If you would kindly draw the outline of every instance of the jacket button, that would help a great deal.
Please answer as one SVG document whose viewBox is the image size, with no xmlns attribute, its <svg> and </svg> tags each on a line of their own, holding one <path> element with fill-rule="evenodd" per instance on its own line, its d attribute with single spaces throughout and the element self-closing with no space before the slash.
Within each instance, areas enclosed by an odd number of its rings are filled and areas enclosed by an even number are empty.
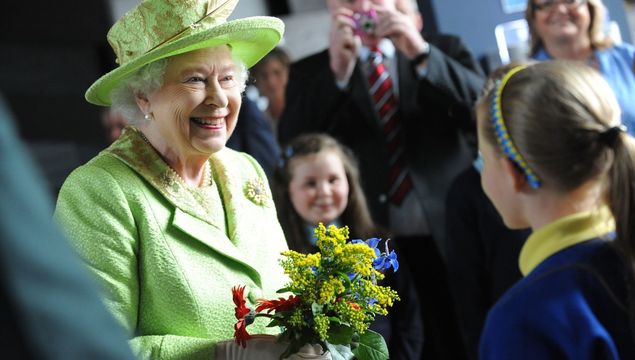
<svg viewBox="0 0 635 360">
<path fill-rule="evenodd" d="M 379 195 L 378 199 L 380 203 L 385 203 L 387 200 L 387 196 L 384 194 L 380 194 L 382 195 Z"/>
</svg>

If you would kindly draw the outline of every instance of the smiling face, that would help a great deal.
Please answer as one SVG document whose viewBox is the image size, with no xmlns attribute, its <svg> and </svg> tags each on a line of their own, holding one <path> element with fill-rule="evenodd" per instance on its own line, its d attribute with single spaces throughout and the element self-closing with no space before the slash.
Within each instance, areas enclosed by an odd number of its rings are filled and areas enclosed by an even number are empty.
<svg viewBox="0 0 635 360">
<path fill-rule="evenodd" d="M 576 1 L 570 4 L 566 4 L 562 1 L 555 1 L 553 6 L 542 9 L 534 9 L 533 24 L 537 35 L 547 43 L 560 42 L 588 38 L 589 28 L 591 24 L 591 18 L 588 3 L 581 1 Z M 534 4 L 538 5 L 552 1 L 538 0 L 534 0 Z"/>
<path fill-rule="evenodd" d="M 349 187 L 343 163 L 337 153 L 331 150 L 326 150 L 317 153 L 294 158 L 290 166 L 292 176 L 289 185 L 291 203 L 303 220 L 312 225 L 316 225 L 320 222 L 327 224 L 337 219 L 344 211 L 348 205 Z"/>
<path fill-rule="evenodd" d="M 241 103 L 241 87 L 237 74 L 238 70 L 228 47 L 224 45 L 216 47 L 198 50 L 169 58 L 162 87 L 138 102 L 142 111 L 151 114 L 153 119 L 146 125 L 154 128 L 153 133 L 159 135 L 152 139 L 161 152 L 168 152 L 180 157 L 203 155 L 209 155 L 222 149 L 235 127 Z"/>
</svg>

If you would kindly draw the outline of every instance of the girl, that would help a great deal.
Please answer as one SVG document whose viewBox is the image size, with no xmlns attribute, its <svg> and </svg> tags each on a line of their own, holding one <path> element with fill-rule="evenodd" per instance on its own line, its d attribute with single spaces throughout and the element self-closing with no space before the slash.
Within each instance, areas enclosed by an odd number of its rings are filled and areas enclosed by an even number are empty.
<svg viewBox="0 0 635 360">
<path fill-rule="evenodd" d="M 274 178 L 274 198 L 278 212 L 278 216 L 290 248 L 300 252 L 317 252 L 313 230 L 321 222 L 326 225 L 348 226 L 352 238 L 386 237 L 372 221 L 360 183 L 360 177 L 356 162 L 351 152 L 330 136 L 322 134 L 306 134 L 296 138 L 284 149 L 281 161 Z M 391 359 L 420 359 L 422 350 L 423 334 L 418 298 L 407 266 L 400 260 L 400 269 L 397 273 L 387 272 L 384 285 L 390 286 L 399 293 L 401 300 L 392 308 L 388 319 L 378 318 L 371 327 L 383 335 L 389 346 Z"/>
<path fill-rule="evenodd" d="M 635 345 L 633 327 L 633 266 L 635 239 L 635 194 L 632 187 L 635 180 L 634 143 L 620 123 L 620 109 L 609 86 L 599 73 L 583 64 L 558 60 L 525 66 L 508 67 L 494 74 L 477 106 L 479 147 L 484 160 L 482 186 L 509 228 L 531 227 L 533 232 L 521 250 L 518 264 L 524 277 L 499 300 L 489 314 L 481 341 L 480 356 L 484 359 L 635 359 Z"/>
<path fill-rule="evenodd" d="M 312 241 L 313 237 L 313 229 L 321 222 L 327 226 L 333 224 L 340 226 L 347 225 L 352 236 L 363 239 L 382 236 L 372 221 L 360 183 L 357 165 L 351 153 L 330 136 L 321 134 L 309 134 L 294 139 L 284 150 L 280 165 L 276 173 L 274 183 L 274 198 L 279 205 L 278 216 L 290 248 L 302 252 L 313 252 L 318 249 Z"/>
</svg>

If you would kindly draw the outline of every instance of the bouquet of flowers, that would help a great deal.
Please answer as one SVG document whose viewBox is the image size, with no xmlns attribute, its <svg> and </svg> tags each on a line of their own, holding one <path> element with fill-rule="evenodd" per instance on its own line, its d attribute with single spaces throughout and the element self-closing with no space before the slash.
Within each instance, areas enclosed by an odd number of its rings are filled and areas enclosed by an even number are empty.
<svg viewBox="0 0 635 360">
<path fill-rule="evenodd" d="M 244 287 L 234 287 L 232 291 L 237 321 L 234 335 L 236 342 L 244 347 L 250 338 L 246 328 L 257 317 L 271 318 L 270 326 L 280 326 L 284 330 L 278 339 L 289 344 L 281 359 L 295 353 L 305 344 L 320 344 L 324 350 L 347 346 L 357 359 L 389 359 L 385 340 L 378 334 L 368 329 L 376 314 L 387 315 L 387 309 L 399 298 L 396 291 L 376 283 L 384 277 L 382 272 L 391 268 L 396 272 L 399 265 L 394 250 L 389 252 L 387 242 L 384 253 L 378 249 L 380 238 L 348 241 L 348 227 L 338 228 L 332 225 L 327 229 L 321 223 L 315 230 L 319 252 L 312 254 L 303 254 L 293 251 L 283 251 L 282 266 L 290 278 L 289 284 L 277 293 L 292 293 L 286 298 L 282 297 L 271 300 L 260 299 L 255 310 L 249 309 L 243 297 Z"/>
</svg>

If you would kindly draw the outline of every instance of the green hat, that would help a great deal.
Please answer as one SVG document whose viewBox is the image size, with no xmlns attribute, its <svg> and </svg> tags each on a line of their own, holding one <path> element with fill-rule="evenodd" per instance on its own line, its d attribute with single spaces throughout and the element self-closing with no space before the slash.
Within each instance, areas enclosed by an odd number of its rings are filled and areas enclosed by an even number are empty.
<svg viewBox="0 0 635 360">
<path fill-rule="evenodd" d="M 107 106 L 111 104 L 111 91 L 124 79 L 145 65 L 160 59 L 195 50 L 224 44 L 231 45 L 232 54 L 241 60 L 249 67 L 255 64 L 279 42 L 284 30 L 284 25 L 281 20 L 271 17 L 251 17 L 230 21 L 226 20 L 236 6 L 238 0 L 145 0 L 118 20 L 109 31 L 107 38 L 117 57 L 118 67 L 100 78 L 90 86 L 85 95 L 88 102 L 98 105 Z"/>
</svg>

